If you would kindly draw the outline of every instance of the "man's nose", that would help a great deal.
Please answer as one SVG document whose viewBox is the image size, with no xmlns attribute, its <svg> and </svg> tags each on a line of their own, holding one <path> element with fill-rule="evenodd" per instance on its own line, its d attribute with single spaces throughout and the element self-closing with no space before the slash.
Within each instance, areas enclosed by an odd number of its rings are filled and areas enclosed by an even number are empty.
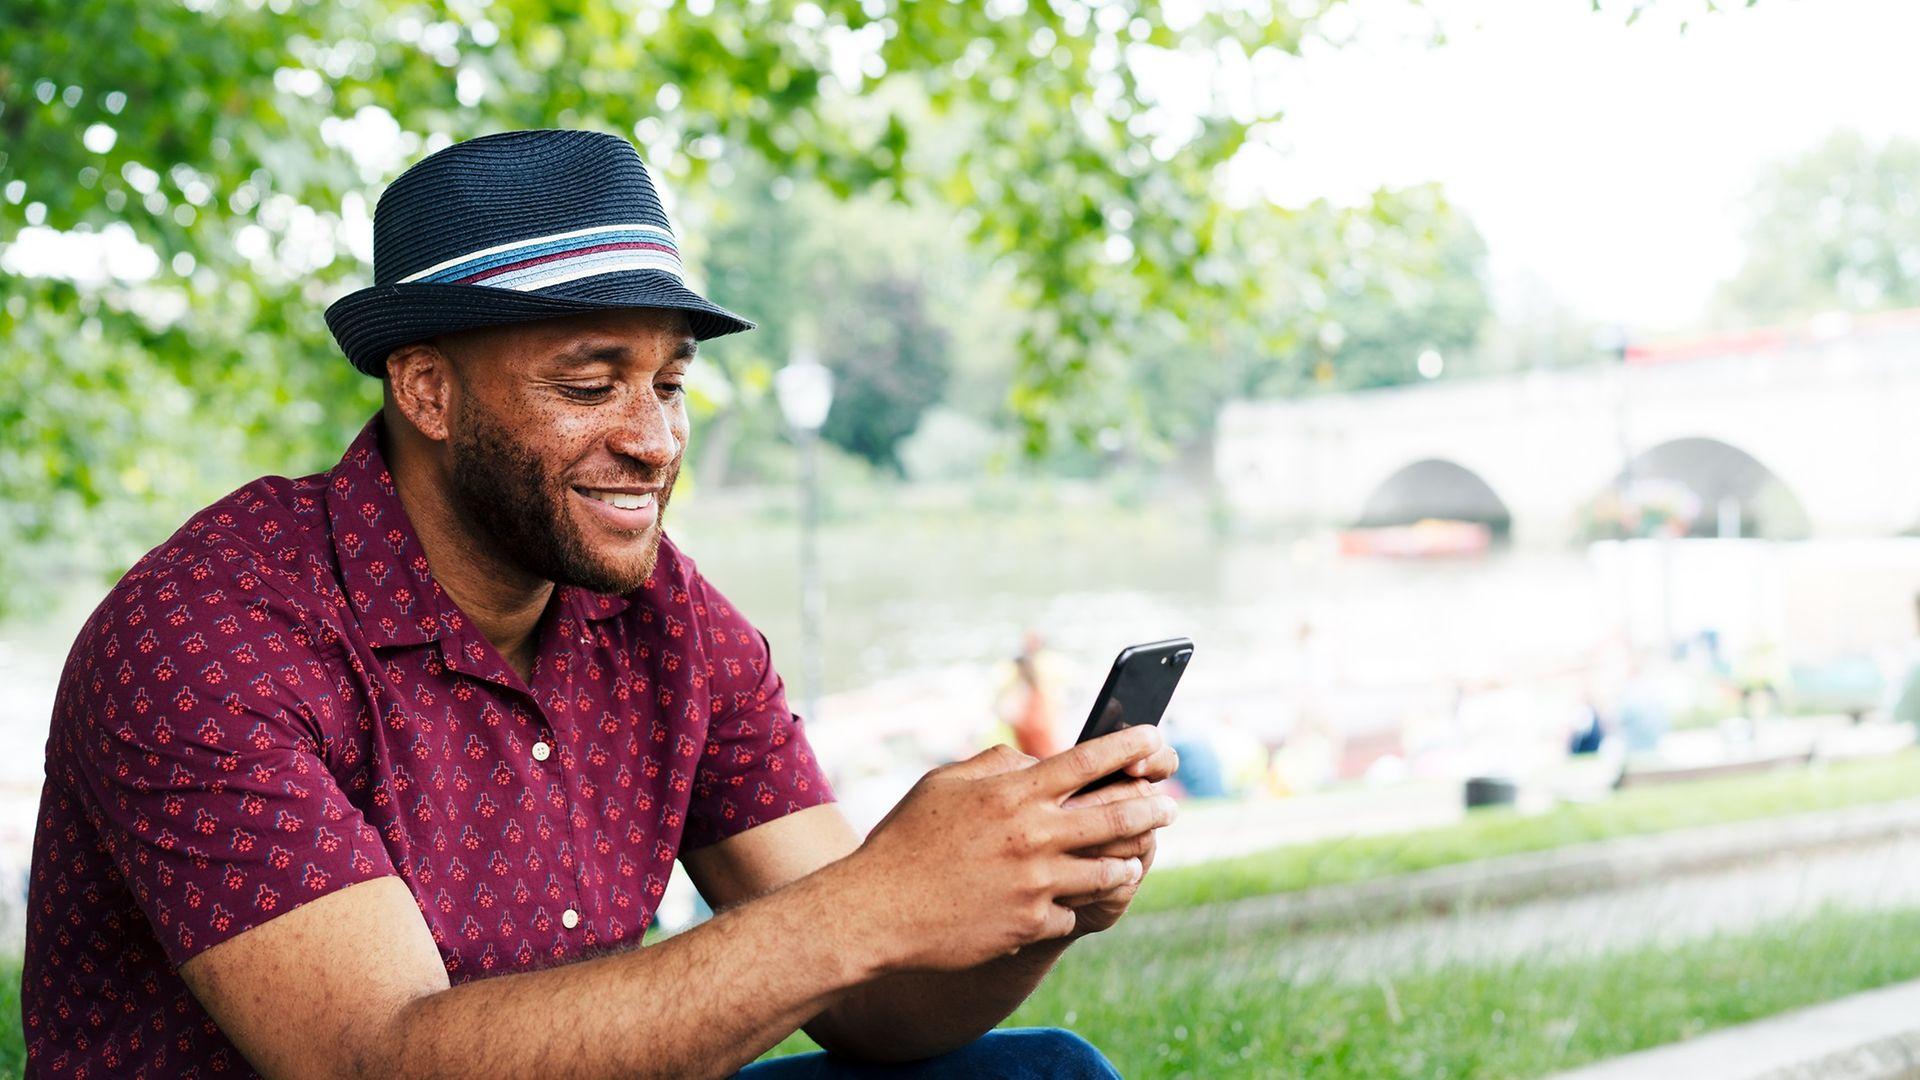
<svg viewBox="0 0 1920 1080">
<path fill-rule="evenodd" d="M 608 438 L 609 449 L 618 454 L 636 459 L 656 468 L 666 468 L 681 450 L 679 439 L 674 430 L 667 407 L 649 393 L 621 417 L 621 422 Z"/>
</svg>

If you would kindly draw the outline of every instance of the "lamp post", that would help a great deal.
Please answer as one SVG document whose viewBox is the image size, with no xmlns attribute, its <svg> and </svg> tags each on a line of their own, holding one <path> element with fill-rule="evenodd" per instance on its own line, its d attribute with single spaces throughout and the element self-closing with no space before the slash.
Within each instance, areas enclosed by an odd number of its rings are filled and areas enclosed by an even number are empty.
<svg viewBox="0 0 1920 1080">
<path fill-rule="evenodd" d="M 801 453 L 802 522 L 800 544 L 802 660 L 805 717 L 810 720 L 818 719 L 818 701 L 823 681 L 820 632 L 824 611 L 824 593 L 819 575 L 817 534 L 819 521 L 818 450 L 819 432 L 831 407 L 833 388 L 832 372 L 820 363 L 809 346 L 796 346 L 787 365 L 774 374 L 776 397 Z"/>
<path fill-rule="evenodd" d="M 1595 331 L 1594 347 L 1613 360 L 1614 408 L 1619 474 L 1615 487 L 1616 497 L 1624 523 L 1630 519 L 1634 524 L 1633 532 L 1622 531 L 1622 541 L 1634 539 L 1643 526 L 1641 508 L 1631 502 L 1639 497 L 1633 445 L 1630 426 L 1630 385 L 1628 363 L 1630 339 L 1625 326 L 1614 324 Z M 1670 653 L 1675 638 L 1672 596 L 1672 547 L 1667 529 L 1662 525 L 1655 540 L 1659 561 L 1659 598 L 1662 642 L 1661 648 Z M 1627 544 L 1622 542 L 1622 584 L 1629 642 L 1633 641 L 1631 612 L 1635 597 L 1632 559 Z"/>
</svg>

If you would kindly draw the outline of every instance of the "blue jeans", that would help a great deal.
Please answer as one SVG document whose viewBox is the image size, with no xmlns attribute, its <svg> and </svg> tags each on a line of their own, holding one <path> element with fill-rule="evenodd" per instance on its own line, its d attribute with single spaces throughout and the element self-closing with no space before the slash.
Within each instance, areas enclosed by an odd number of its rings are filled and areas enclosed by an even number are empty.
<svg viewBox="0 0 1920 1080">
<path fill-rule="evenodd" d="M 1121 1076 L 1097 1049 L 1075 1033 L 1056 1028 L 1020 1028 L 995 1030 L 969 1044 L 936 1057 L 915 1062 L 887 1065 L 862 1064 L 817 1052 L 752 1064 L 737 1074 L 736 1080 L 928 1080 L 1118 1080 Z"/>
</svg>

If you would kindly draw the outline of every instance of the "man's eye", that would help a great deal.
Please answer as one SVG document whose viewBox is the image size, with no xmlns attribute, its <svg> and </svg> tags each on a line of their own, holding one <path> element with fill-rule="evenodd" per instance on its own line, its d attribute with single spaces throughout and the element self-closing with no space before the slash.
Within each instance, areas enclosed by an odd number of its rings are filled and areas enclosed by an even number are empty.
<svg viewBox="0 0 1920 1080">
<path fill-rule="evenodd" d="M 659 392 L 669 396 L 676 396 L 684 393 L 684 384 L 677 382 L 659 384 Z"/>
<path fill-rule="evenodd" d="M 612 391 L 612 387 L 608 385 L 599 386 L 561 386 L 562 392 L 567 396 L 574 399 L 584 401 L 601 400 Z"/>
</svg>

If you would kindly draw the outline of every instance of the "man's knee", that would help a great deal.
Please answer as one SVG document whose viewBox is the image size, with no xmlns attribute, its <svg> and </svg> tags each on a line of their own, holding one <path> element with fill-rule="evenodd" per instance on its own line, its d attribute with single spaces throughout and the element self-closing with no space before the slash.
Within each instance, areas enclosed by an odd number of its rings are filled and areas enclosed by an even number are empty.
<svg viewBox="0 0 1920 1080">
<path fill-rule="evenodd" d="M 999 1068 L 993 1075 L 1022 1078 L 1058 1078 L 1062 1080 L 1118 1080 L 1119 1074 L 1099 1050 L 1084 1038 L 1070 1031 L 1058 1028 L 1021 1028 L 997 1030 L 973 1044 L 983 1050 L 991 1046 L 993 1062 Z"/>
</svg>

